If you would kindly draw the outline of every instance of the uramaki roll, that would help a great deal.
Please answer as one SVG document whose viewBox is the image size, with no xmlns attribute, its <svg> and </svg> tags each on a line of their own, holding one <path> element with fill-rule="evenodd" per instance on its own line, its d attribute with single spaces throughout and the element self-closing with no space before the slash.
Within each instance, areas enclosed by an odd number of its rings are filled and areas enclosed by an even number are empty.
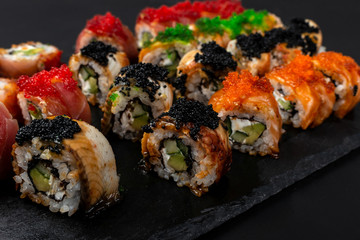
<svg viewBox="0 0 360 240">
<path fill-rule="evenodd" d="M 196 196 L 200 196 L 208 191 L 210 186 L 221 179 L 221 178 L 230 168 L 232 154 L 228 139 L 228 135 L 211 106 L 206 106 L 199 102 L 181 98 L 172 106 L 169 112 L 164 113 L 144 128 L 145 130 L 142 141 L 142 152 L 144 161 L 149 170 L 153 170 L 162 178 L 168 179 L 172 178 L 176 182 L 178 186 L 187 186 Z"/>
<path fill-rule="evenodd" d="M 360 86 L 360 68 L 356 62 L 351 57 L 345 56 L 340 53 L 332 52 L 323 52 L 312 58 L 316 69 L 322 72 L 325 76 L 329 77 L 335 86 L 335 90 L 336 100 L 334 107 L 334 113 L 336 117 L 342 118 L 350 111 L 353 109 L 360 99 L 360 91 L 358 91 Z"/>
<path fill-rule="evenodd" d="M 125 53 L 117 50 L 116 48 L 99 41 L 93 41 L 88 45 L 80 49 L 79 53 L 72 55 L 69 61 L 69 68 L 73 73 L 73 77 L 78 83 L 82 90 L 82 91 L 92 105 L 98 104 L 102 105 L 104 104 L 110 87 L 122 67 L 129 65 L 129 61 Z"/>
<path fill-rule="evenodd" d="M 109 92 L 105 105 L 103 109 L 104 113 L 101 123 L 103 133 L 106 134 L 110 129 L 121 138 L 136 140 L 140 139 L 142 135 L 142 126 L 147 125 L 150 120 L 157 117 L 162 113 L 169 110 L 173 101 L 173 90 L 167 79 L 168 70 L 149 63 L 137 63 L 123 68 L 116 79 L 113 86 Z"/>
<path fill-rule="evenodd" d="M 209 101 L 210 97 L 218 90 L 222 88 L 222 82 L 228 73 L 237 69 L 237 64 L 232 55 L 213 41 L 213 42 L 201 44 L 201 50 L 194 50 L 187 53 L 181 60 L 177 69 L 178 72 L 177 77 L 173 84 L 176 89 L 176 94 L 184 96 L 189 99 L 197 100 L 205 104 Z"/>
<path fill-rule="evenodd" d="M 59 68 L 53 68 L 49 71 L 44 70 L 30 77 L 26 76 L 22 76 L 18 79 L 17 84 L 19 88 L 19 92 L 17 96 L 24 120 L 25 120 L 25 124 L 29 124 L 31 120 L 45 118 L 50 116 L 65 115 L 72 117 L 72 118 L 85 121 L 89 123 L 91 122 L 91 114 L 89 105 L 87 102 L 86 98 L 78 87 L 76 82 L 72 77 L 72 73 L 66 65 L 63 65 Z"/>
<path fill-rule="evenodd" d="M 308 128 L 309 126 L 314 127 L 320 125 L 332 112 L 335 101 L 334 85 L 331 83 L 330 79 L 325 77 L 321 72 L 316 70 L 313 64 L 310 56 L 307 56 L 298 54 L 293 61 L 266 74 L 266 78 L 268 78 L 274 88 L 274 95 L 278 103 L 283 122 L 285 124 L 291 124 L 295 127 L 300 127 L 304 129 Z"/>
<path fill-rule="evenodd" d="M 256 76 L 252 76 L 249 71 L 243 70 L 240 75 L 238 72 L 229 73 L 224 82 L 224 88 L 215 93 L 208 103 L 213 105 L 213 109 L 217 112 L 219 117 L 226 123 L 228 129 L 230 142 L 233 148 L 243 152 L 247 152 L 253 155 L 259 154 L 263 156 L 269 154 L 275 157 L 278 155 L 279 149 L 278 145 L 282 132 L 282 122 L 276 101 L 273 95 L 273 88 L 270 83 L 266 78 L 260 78 Z"/>
<path fill-rule="evenodd" d="M 14 179 L 21 194 L 21 198 L 29 197 L 33 202 L 49 207 L 50 211 L 55 212 L 67 213 L 71 217 L 81 205 L 85 211 L 93 213 L 119 200 L 119 194 L 118 190 L 119 178 L 117 174 L 114 154 L 106 138 L 94 127 L 84 122 L 75 120 L 63 116 L 59 116 L 54 118 L 35 120 L 29 125 L 21 128 L 16 136 L 16 142 L 13 147 L 13 167 L 15 174 Z"/>
<path fill-rule="evenodd" d="M 0 49 L 0 76 L 4 77 L 13 78 L 17 78 L 22 75 L 26 75 L 30 76 L 42 70 L 49 70 L 53 67 L 59 67 L 61 63 L 61 58 L 62 52 L 54 46 L 37 42 L 27 42 L 16 45 L 12 45 L 10 49 Z"/>
</svg>

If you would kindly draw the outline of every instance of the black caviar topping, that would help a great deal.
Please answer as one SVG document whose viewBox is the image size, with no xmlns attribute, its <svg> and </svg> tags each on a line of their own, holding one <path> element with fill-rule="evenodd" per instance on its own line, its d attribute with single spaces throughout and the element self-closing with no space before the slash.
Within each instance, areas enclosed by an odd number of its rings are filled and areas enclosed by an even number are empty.
<svg viewBox="0 0 360 240">
<path fill-rule="evenodd" d="M 299 18 L 295 18 L 293 19 L 292 19 L 289 25 L 288 29 L 291 31 L 301 33 L 318 33 L 320 29 L 317 27 L 311 26 L 308 24 L 310 23 L 305 20 L 307 19 Z"/>
<path fill-rule="evenodd" d="M 135 86 L 143 89 L 148 94 L 151 101 L 155 101 L 155 95 L 157 91 L 160 87 L 158 81 L 168 81 L 167 76 L 169 71 L 166 69 L 150 63 L 139 63 L 137 64 L 130 65 L 121 69 L 118 77 L 116 77 L 114 84 L 117 85 L 122 85 L 131 86 L 131 79 L 135 80 Z"/>
<path fill-rule="evenodd" d="M 86 56 L 91 58 L 101 65 L 103 66 L 107 66 L 108 64 L 108 60 L 107 55 L 110 53 L 116 53 L 117 49 L 100 41 L 94 41 L 84 47 L 80 50 L 82 55 Z"/>
<path fill-rule="evenodd" d="M 62 146 L 61 144 L 63 139 L 72 139 L 73 135 L 81 131 L 81 129 L 77 122 L 74 121 L 67 117 L 61 116 L 56 116 L 53 120 L 47 119 L 37 119 L 33 120 L 30 124 L 21 128 L 18 132 L 16 136 L 16 141 L 20 146 L 27 142 L 31 142 L 33 138 L 38 137 L 42 140 L 55 144 L 52 148 L 49 148 L 49 150 L 57 153 L 61 153 Z"/>
<path fill-rule="evenodd" d="M 187 74 L 182 74 L 174 80 L 172 84 L 172 86 L 179 90 L 181 94 L 182 95 L 184 96 L 186 92 L 186 86 L 185 86 L 187 78 Z"/>
<path fill-rule="evenodd" d="M 229 68 L 235 71 L 237 66 L 236 62 L 232 57 L 231 53 L 228 52 L 214 41 L 211 42 L 202 44 L 201 47 L 201 54 L 197 53 L 195 56 L 195 61 L 200 63 L 206 66 L 210 66 L 214 71 L 223 70 Z"/>
<path fill-rule="evenodd" d="M 250 59 L 254 57 L 259 58 L 260 58 L 262 53 L 266 52 L 270 52 L 271 50 L 274 46 L 267 41 L 266 40 L 262 35 L 258 33 L 253 33 L 255 34 L 245 35 L 241 35 L 237 36 L 237 45 L 241 48 L 242 54 Z"/>
<path fill-rule="evenodd" d="M 179 98 L 176 102 L 170 109 L 169 111 L 161 114 L 158 119 L 165 116 L 169 116 L 175 119 L 175 124 L 177 129 L 181 128 L 184 125 L 192 122 L 193 126 L 190 130 L 190 136 L 195 140 L 197 139 L 197 135 L 200 130 L 200 127 L 203 126 L 209 127 L 211 129 L 216 129 L 219 125 L 219 119 L 216 112 L 212 109 L 212 105 L 205 105 L 197 101 L 192 100 L 188 100 L 184 98 Z M 156 126 L 156 118 L 150 124 L 143 128 L 144 132 L 153 132 L 152 128 Z"/>
</svg>

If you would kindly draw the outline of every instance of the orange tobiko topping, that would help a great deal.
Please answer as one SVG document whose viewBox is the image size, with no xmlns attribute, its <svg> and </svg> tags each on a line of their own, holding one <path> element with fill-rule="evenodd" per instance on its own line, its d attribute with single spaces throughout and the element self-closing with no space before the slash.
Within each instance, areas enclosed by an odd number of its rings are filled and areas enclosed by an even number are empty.
<svg viewBox="0 0 360 240">
<path fill-rule="evenodd" d="M 53 68 L 49 71 L 44 70 L 40 72 L 35 74 L 31 77 L 24 75 L 19 78 L 17 82 L 18 87 L 20 92 L 24 92 L 25 97 L 36 96 L 41 96 L 39 97 L 48 96 L 53 96 L 58 94 L 58 92 L 54 86 L 54 83 L 60 82 L 64 85 L 65 89 L 70 90 L 75 90 L 77 87 L 77 83 L 72 77 L 72 73 L 64 63 L 60 68 Z"/>
<path fill-rule="evenodd" d="M 100 15 L 96 15 L 91 19 L 87 21 L 86 28 L 87 29 L 101 36 L 118 37 L 126 40 L 127 36 L 124 31 L 122 23 L 119 18 L 114 17 L 110 12 L 107 12 L 104 16 Z"/>
<path fill-rule="evenodd" d="M 319 61 L 322 67 L 326 69 L 332 69 L 332 71 L 340 73 L 340 68 L 334 69 L 334 66 L 344 66 L 349 72 L 356 71 L 360 71 L 359 67 L 353 58 L 346 56 L 342 55 L 344 54 L 328 51 L 330 52 L 325 52 L 321 53 L 314 57 L 314 60 Z"/>
<path fill-rule="evenodd" d="M 218 106 L 227 110 L 233 110 L 236 106 L 241 105 L 244 101 L 253 96 L 257 96 L 267 94 L 272 94 L 273 88 L 269 81 L 265 78 L 259 78 L 258 76 L 254 76 L 247 70 L 242 70 L 240 74 L 236 72 L 230 72 L 223 82 L 224 87 L 213 95 L 208 103 L 214 105 L 214 110 L 217 111 Z"/>
</svg>

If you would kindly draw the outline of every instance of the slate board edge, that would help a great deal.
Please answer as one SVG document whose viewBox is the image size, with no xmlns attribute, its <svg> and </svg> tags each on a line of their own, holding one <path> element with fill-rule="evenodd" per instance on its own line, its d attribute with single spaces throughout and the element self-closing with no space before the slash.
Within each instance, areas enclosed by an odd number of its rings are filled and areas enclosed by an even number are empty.
<svg viewBox="0 0 360 240">
<path fill-rule="evenodd" d="M 296 165 L 294 169 L 286 172 L 280 175 L 275 176 L 270 179 L 270 184 L 264 185 L 253 190 L 250 196 L 245 196 L 238 200 L 211 208 L 203 210 L 201 215 L 176 226 L 155 233 L 148 239 L 194 239 L 206 233 L 246 211 L 258 204 L 280 192 L 295 183 L 309 176 L 315 172 L 323 168 L 348 154 L 352 151 L 360 147 L 360 134 L 358 134 L 345 138 L 342 144 L 319 153 L 306 157 Z"/>
</svg>

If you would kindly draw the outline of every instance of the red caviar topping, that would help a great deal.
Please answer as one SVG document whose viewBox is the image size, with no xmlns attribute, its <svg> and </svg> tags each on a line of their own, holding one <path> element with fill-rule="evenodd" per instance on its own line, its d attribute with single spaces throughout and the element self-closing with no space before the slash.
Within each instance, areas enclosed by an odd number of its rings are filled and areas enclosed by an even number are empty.
<svg viewBox="0 0 360 240">
<path fill-rule="evenodd" d="M 273 88 L 269 81 L 265 78 L 259 78 L 258 76 L 254 76 L 247 70 L 242 70 L 240 74 L 236 72 L 230 72 L 223 82 L 224 87 L 213 95 L 208 103 L 214 105 L 214 110 L 217 111 L 223 107 L 224 109 L 231 110 L 245 101 L 249 98 L 253 96 L 261 96 L 265 94 L 270 94 L 272 96 Z"/>
<path fill-rule="evenodd" d="M 234 13 L 240 13 L 244 11 L 244 9 L 241 4 L 241 1 L 237 0 L 216 0 L 212 1 L 206 1 L 202 2 L 198 1 L 192 3 L 189 1 L 180 2 L 173 6 L 169 7 L 164 5 L 157 9 L 153 8 L 146 8 L 142 10 L 138 17 L 137 22 L 143 21 L 148 22 L 166 22 L 173 21 L 185 24 L 188 24 L 184 18 L 186 18 L 194 21 L 199 18 L 208 16 L 209 12 L 215 15 L 218 15 L 222 18 L 226 18 L 230 17 Z"/>
<path fill-rule="evenodd" d="M 64 84 L 65 89 L 69 90 L 73 90 L 77 88 L 77 83 L 72 77 L 72 73 L 64 63 L 60 68 L 53 68 L 49 71 L 44 70 L 40 72 L 35 74 L 31 77 L 23 75 L 18 79 L 17 83 L 20 92 L 25 92 L 25 97 L 36 96 L 41 96 L 39 97 L 48 96 L 53 96 L 58 94 L 57 89 L 53 86 L 55 82 L 60 82 Z"/>
<path fill-rule="evenodd" d="M 127 36 L 123 30 L 123 26 L 119 18 L 114 17 L 110 12 L 107 12 L 104 16 L 100 15 L 96 15 L 91 19 L 87 21 L 86 28 L 87 29 L 97 34 L 102 36 L 117 37 L 127 40 Z"/>
</svg>

